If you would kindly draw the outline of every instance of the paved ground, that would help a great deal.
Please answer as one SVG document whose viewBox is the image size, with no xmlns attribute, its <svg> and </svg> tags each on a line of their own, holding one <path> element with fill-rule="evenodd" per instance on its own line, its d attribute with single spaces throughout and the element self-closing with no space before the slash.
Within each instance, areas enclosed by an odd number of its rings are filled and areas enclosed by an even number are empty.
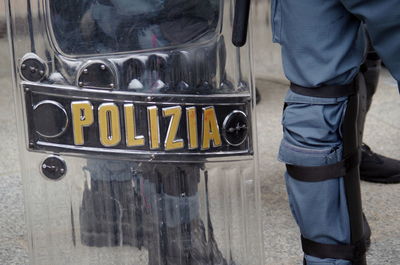
<svg viewBox="0 0 400 265">
<path fill-rule="evenodd" d="M 278 48 L 269 44 L 268 33 L 262 26 L 256 29 L 256 45 L 255 49 L 258 53 L 256 61 L 257 84 L 261 91 L 263 99 L 261 103 L 257 108 L 260 155 L 261 159 L 260 168 L 262 183 L 262 207 L 265 265 L 292 265 L 301 263 L 301 253 L 298 241 L 298 232 L 288 209 L 287 198 L 282 176 L 284 171 L 284 166 L 276 161 L 276 155 L 281 135 L 280 120 L 282 107 L 281 103 L 287 88 L 280 69 Z M 28 264 L 27 249 L 26 242 L 24 238 L 24 220 L 22 198 L 22 189 L 19 170 L 16 146 L 16 135 L 12 102 L 12 90 L 10 85 L 8 65 L 9 59 L 3 51 L 0 58 L 0 163 L 0 264 L 10 265 L 15 264 Z M 372 247 L 368 257 L 369 264 L 378 265 L 388 264 L 393 265 L 400 264 L 400 185 L 382 185 L 362 183 L 365 211 L 373 230 Z M 387 72 L 384 72 L 370 113 L 368 117 L 365 141 L 375 150 L 390 156 L 400 158 L 400 98 L 394 81 Z M 6 44 L 4 40 L 0 42 L 0 51 L 5 50 Z M 259 23 L 265 21 L 265 17 L 259 16 Z M 257 12 L 263 12 L 263 7 Z"/>
</svg>

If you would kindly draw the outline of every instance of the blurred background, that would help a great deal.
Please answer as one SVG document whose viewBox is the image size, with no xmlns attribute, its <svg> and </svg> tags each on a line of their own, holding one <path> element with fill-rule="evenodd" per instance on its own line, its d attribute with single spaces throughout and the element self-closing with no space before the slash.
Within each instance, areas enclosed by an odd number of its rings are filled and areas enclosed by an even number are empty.
<svg viewBox="0 0 400 265">
<path fill-rule="evenodd" d="M 283 98 L 289 86 L 282 71 L 279 46 L 271 42 L 271 36 L 269 10 L 269 0 L 255 0 L 253 4 L 253 33 L 252 37 L 256 80 L 262 99 L 257 107 L 260 162 L 260 173 L 262 188 L 262 209 L 265 265 L 281 264 L 285 265 L 302 264 L 302 255 L 297 228 L 289 211 L 286 192 L 283 180 L 284 166 L 276 160 L 281 133 L 280 123 Z M 6 29 L 4 1 L 0 1 L 0 148 L 0 265 L 29 264 L 26 241 L 24 237 L 25 230 L 22 186 L 19 171 L 19 164 L 17 150 L 16 127 L 13 106 L 13 89 L 11 83 L 11 76 L 9 50 Z M 370 222 L 373 231 L 372 246 L 368 256 L 369 264 L 400 264 L 400 185 L 385 185 L 362 183 L 362 187 L 365 212 Z M 377 94 L 375 95 L 372 108 L 367 118 L 365 141 L 377 152 L 400 159 L 400 99 L 395 81 L 385 69 L 382 74 Z"/>
</svg>

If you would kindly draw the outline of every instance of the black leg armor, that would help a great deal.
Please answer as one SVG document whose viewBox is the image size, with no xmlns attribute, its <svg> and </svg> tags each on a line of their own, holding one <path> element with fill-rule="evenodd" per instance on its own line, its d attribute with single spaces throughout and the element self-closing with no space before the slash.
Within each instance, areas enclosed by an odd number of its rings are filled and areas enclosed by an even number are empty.
<svg viewBox="0 0 400 265">
<path fill-rule="evenodd" d="M 310 182 L 322 181 L 330 179 L 344 177 L 344 182 L 350 220 L 351 238 L 351 245 L 334 245 L 318 243 L 302 237 L 302 242 L 303 250 L 305 254 L 323 259 L 326 258 L 349 260 L 355 265 L 366 265 L 366 253 L 369 245 L 370 229 L 362 211 L 359 168 L 360 162 L 360 150 L 362 138 L 363 125 L 367 108 L 367 92 L 363 75 L 359 74 L 351 84 L 339 86 L 326 86 L 315 88 L 307 88 L 292 84 L 291 90 L 299 94 L 315 97 L 324 97 L 324 98 L 348 96 L 348 104 L 342 126 L 343 144 L 343 160 L 337 163 L 324 166 L 308 167 L 291 165 L 287 165 L 287 170 L 289 175 L 294 178 L 301 181 Z"/>
</svg>

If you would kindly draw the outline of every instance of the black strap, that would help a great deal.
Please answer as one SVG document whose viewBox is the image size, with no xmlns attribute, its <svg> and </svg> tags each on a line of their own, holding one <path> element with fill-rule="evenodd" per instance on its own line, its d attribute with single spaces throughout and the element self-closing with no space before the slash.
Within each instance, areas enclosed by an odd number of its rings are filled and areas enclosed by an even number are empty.
<svg viewBox="0 0 400 265">
<path fill-rule="evenodd" d="M 317 87 L 305 87 L 292 83 L 291 82 L 290 89 L 295 93 L 300 94 L 306 96 L 316 97 L 323 98 L 336 98 L 348 96 L 352 95 L 356 93 L 356 87 L 353 81 L 352 83 L 344 85 L 321 86 Z"/>
<path fill-rule="evenodd" d="M 302 246 L 304 253 L 311 256 L 316 257 L 323 259 L 329 258 L 347 260 L 354 260 L 355 246 L 349 245 L 342 245 L 324 244 L 320 243 L 307 239 L 302 236 L 301 238 Z"/>
<path fill-rule="evenodd" d="M 360 157 L 358 151 L 349 157 L 337 163 L 328 165 L 320 166 L 315 166 L 311 167 L 292 165 L 287 164 L 286 166 L 288 174 L 295 179 L 302 181 L 309 182 L 315 182 L 327 180 L 337 178 L 344 177 L 352 168 L 357 167 L 359 163 Z"/>
<path fill-rule="evenodd" d="M 302 247 L 305 254 L 323 259 L 329 258 L 334 259 L 339 259 L 352 261 L 354 265 L 360 264 L 359 261 L 362 260 L 368 250 L 370 243 L 371 231 L 368 222 L 363 214 L 364 231 L 362 239 L 357 242 L 353 245 L 345 244 L 338 245 L 328 244 L 324 244 L 320 243 L 301 237 Z"/>
<path fill-rule="evenodd" d="M 320 243 L 301 237 L 302 245 L 303 250 L 305 254 L 323 259 L 328 259 L 326 258 L 335 259 L 348 260 L 354 262 L 360 260 L 364 256 L 368 249 L 369 245 L 369 240 L 362 240 L 354 245 L 342 245 L 324 244 Z"/>
</svg>

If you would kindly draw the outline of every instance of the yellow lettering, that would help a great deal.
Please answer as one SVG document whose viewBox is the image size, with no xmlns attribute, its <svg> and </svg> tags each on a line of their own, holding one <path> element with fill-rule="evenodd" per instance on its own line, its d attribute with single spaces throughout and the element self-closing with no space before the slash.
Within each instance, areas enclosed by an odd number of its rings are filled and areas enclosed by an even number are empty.
<svg viewBox="0 0 400 265">
<path fill-rule="evenodd" d="M 222 142 L 220 133 L 217 119 L 214 107 L 205 107 L 207 108 L 203 108 L 203 119 L 202 150 L 205 150 L 210 149 L 211 143 L 212 140 L 214 147 L 218 147 L 222 145 Z"/>
<path fill-rule="evenodd" d="M 101 144 L 106 147 L 110 147 L 118 145 L 121 141 L 121 134 L 120 119 L 118 106 L 112 103 L 106 103 L 99 106 L 98 112 L 100 140 Z"/>
<path fill-rule="evenodd" d="M 187 128 L 188 136 L 188 141 L 189 149 L 194 150 L 192 149 L 196 149 L 199 147 L 198 138 L 197 123 L 197 119 L 196 108 L 194 107 L 190 107 L 186 109 L 186 112 Z"/>
<path fill-rule="evenodd" d="M 182 115 L 182 108 L 179 106 L 174 106 L 176 107 L 165 108 L 161 111 L 163 111 L 163 116 L 166 117 L 171 117 L 169 126 L 166 137 L 165 144 L 165 151 L 172 150 L 180 149 L 184 148 L 184 143 L 183 139 L 176 139 L 176 137 L 180 123 Z"/>
<path fill-rule="evenodd" d="M 156 106 L 152 106 L 147 108 L 148 119 L 149 133 L 150 145 L 150 149 L 159 149 L 160 147 L 160 133 L 159 122 L 158 109 Z"/>
<path fill-rule="evenodd" d="M 77 145 L 84 145 L 85 142 L 83 129 L 84 127 L 88 127 L 93 124 L 94 121 L 93 106 L 89 101 L 81 101 L 77 102 L 72 102 L 71 105 L 72 118 L 73 126 L 74 144 Z"/>
<path fill-rule="evenodd" d="M 137 136 L 136 133 L 136 126 L 135 111 L 135 107 L 131 104 L 126 104 L 125 106 L 124 104 L 125 120 L 126 140 L 127 147 L 135 147 L 144 146 L 145 144 L 145 140 L 144 136 Z"/>
</svg>

